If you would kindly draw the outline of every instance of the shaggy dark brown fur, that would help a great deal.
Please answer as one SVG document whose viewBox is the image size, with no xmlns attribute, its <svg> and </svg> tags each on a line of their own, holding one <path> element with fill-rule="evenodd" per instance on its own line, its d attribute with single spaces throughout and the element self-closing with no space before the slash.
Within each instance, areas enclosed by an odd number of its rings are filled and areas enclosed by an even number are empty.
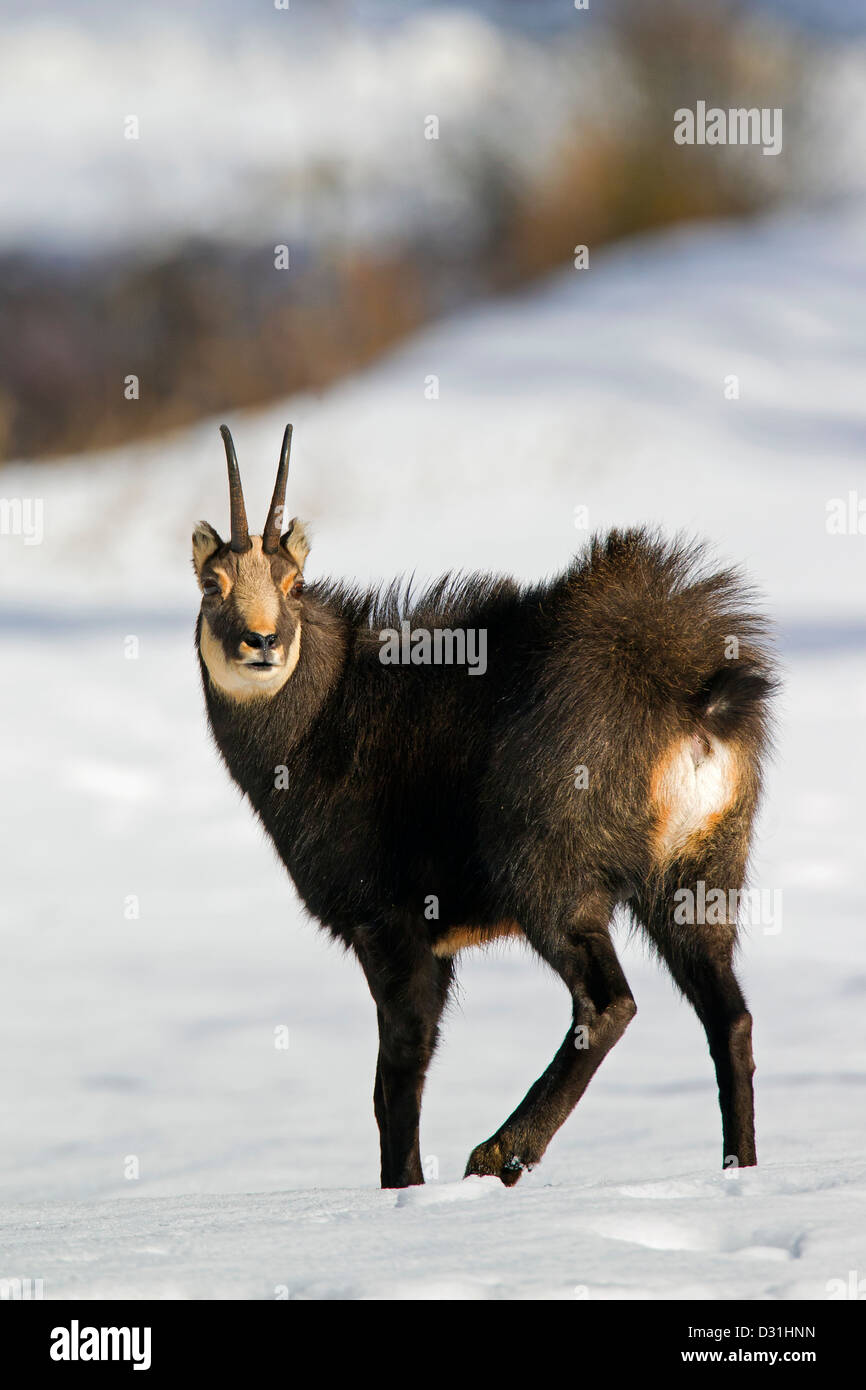
<svg viewBox="0 0 866 1390">
<path fill-rule="evenodd" d="M 562 576 L 527 588 L 497 577 L 443 578 L 415 599 L 394 585 L 384 595 L 320 581 L 291 596 L 286 622 L 301 623 L 300 657 L 291 677 L 275 696 L 238 702 L 222 694 L 201 662 L 208 716 L 220 753 L 263 823 L 310 913 L 356 953 L 377 1007 L 381 1043 L 373 1098 L 381 1136 L 383 1186 L 423 1182 L 419 1149 L 420 1096 L 453 976 L 452 945 L 518 931 L 563 980 L 572 1000 L 572 1021 L 558 1054 L 512 1115 L 469 1159 L 467 1173 L 496 1175 L 509 1185 L 539 1159 L 636 1009 L 610 940 L 611 916 L 623 904 L 646 934 L 704 1024 L 718 1078 L 726 1163 L 755 1163 L 750 1017 L 732 968 L 737 922 L 676 924 L 673 897 L 681 888 L 742 888 L 767 741 L 767 700 L 774 682 L 763 623 L 735 573 L 708 571 L 700 547 L 667 542 L 642 529 L 597 538 Z M 484 629 L 487 634 L 487 671 L 472 677 L 463 665 L 383 665 L 379 633 L 407 618 L 414 629 Z"/>
</svg>

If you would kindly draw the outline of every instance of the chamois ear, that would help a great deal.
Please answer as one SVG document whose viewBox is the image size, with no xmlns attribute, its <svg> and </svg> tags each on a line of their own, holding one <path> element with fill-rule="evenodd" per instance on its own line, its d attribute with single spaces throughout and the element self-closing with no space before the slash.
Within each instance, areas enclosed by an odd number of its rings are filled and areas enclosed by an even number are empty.
<svg viewBox="0 0 866 1390">
<path fill-rule="evenodd" d="M 223 543 L 219 535 L 211 525 L 203 520 L 196 524 L 192 537 L 192 558 L 197 577 L 201 580 L 202 570 L 205 564 Z"/>
<path fill-rule="evenodd" d="M 289 528 L 280 539 L 280 545 L 285 554 L 290 558 L 296 567 L 299 574 L 303 572 L 304 565 L 310 549 L 310 544 L 307 538 L 304 524 L 295 517 L 290 524 Z"/>
</svg>

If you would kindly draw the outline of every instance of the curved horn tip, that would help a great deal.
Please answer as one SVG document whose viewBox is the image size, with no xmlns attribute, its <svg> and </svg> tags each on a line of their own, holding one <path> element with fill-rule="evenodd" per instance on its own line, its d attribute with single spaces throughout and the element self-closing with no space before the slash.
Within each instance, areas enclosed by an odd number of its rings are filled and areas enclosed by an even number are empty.
<svg viewBox="0 0 866 1390">
<path fill-rule="evenodd" d="M 263 533 L 263 550 L 267 553 L 274 553 L 277 548 L 282 527 L 288 474 L 289 460 L 293 428 L 291 424 L 287 424 L 283 436 L 275 485 L 269 510 Z"/>
</svg>

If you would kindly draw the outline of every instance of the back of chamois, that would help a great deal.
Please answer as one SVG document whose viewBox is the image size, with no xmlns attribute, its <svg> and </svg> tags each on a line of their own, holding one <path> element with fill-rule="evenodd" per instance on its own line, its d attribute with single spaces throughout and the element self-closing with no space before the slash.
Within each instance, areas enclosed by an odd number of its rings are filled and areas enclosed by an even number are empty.
<svg viewBox="0 0 866 1390">
<path fill-rule="evenodd" d="M 477 576 L 441 579 L 415 600 L 396 584 L 381 592 L 303 578 L 308 546 L 301 523 L 282 524 L 291 432 L 286 430 L 273 497 L 262 536 L 250 536 L 234 447 L 225 426 L 232 529 L 227 543 L 204 521 L 193 532 L 193 562 L 203 597 L 196 632 L 208 719 L 223 759 L 266 829 L 309 912 L 356 953 L 377 1008 L 380 1042 L 373 1101 L 381 1138 L 381 1182 L 386 1188 L 422 1183 L 419 1123 L 422 1089 L 461 949 L 510 935 L 524 940 L 560 975 L 572 999 L 572 1022 L 551 1064 L 495 1135 L 472 1150 L 466 1174 L 495 1174 L 508 1186 L 538 1161 L 636 1011 L 609 929 L 619 905 L 641 926 L 705 1028 L 719 1086 L 725 1164 L 755 1164 L 750 1017 L 732 965 L 737 936 L 736 905 L 744 880 L 768 737 L 767 705 L 774 683 L 763 625 L 736 573 L 707 572 L 701 547 L 665 541 L 647 530 L 612 531 L 554 580 L 522 588 L 510 580 Z M 727 906 L 707 922 L 687 904 L 704 903 L 714 888 Z"/>
</svg>

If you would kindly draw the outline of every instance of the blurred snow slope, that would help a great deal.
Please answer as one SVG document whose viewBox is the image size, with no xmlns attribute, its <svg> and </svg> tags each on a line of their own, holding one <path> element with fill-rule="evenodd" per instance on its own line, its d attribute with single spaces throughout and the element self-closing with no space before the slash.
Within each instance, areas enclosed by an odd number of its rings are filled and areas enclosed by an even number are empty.
<svg viewBox="0 0 866 1390">
<path fill-rule="evenodd" d="M 0 839 L 6 853 L 0 1027 L 2 1133 L 0 1277 L 44 1278 L 47 1295 L 272 1297 L 278 1285 L 295 1297 L 827 1297 L 827 1281 L 864 1270 L 866 1045 L 862 1025 L 866 978 L 861 879 L 866 688 L 862 537 L 826 534 L 825 501 L 864 487 L 866 276 L 862 209 L 823 220 L 710 229 L 631 244 L 526 296 L 483 307 L 425 333 L 376 368 L 326 394 L 233 420 L 252 515 L 264 513 L 284 419 L 297 426 L 290 507 L 317 522 L 310 571 L 370 575 L 479 565 L 534 576 L 562 565 L 580 540 L 573 508 L 587 504 L 591 526 L 649 520 L 710 535 L 723 555 L 746 563 L 785 625 L 788 682 L 753 881 L 783 894 L 783 920 L 749 928 L 741 968 L 756 1019 L 759 1170 L 729 1177 L 719 1172 L 720 1128 L 710 1063 L 698 1023 L 636 941 L 619 940 L 640 1013 L 538 1169 L 509 1194 L 490 1182 L 457 1183 L 470 1148 L 498 1125 L 553 1055 L 570 1018 L 564 988 L 518 948 L 464 958 L 461 993 L 427 1089 L 422 1150 L 438 1163 L 439 1182 L 406 1195 L 379 1194 L 372 1100 L 375 1014 L 357 967 L 302 918 L 290 885 L 215 758 L 205 732 L 191 633 L 196 600 L 188 559 L 189 529 L 200 514 L 224 526 L 227 497 L 216 421 L 169 440 L 92 459 L 3 471 L 2 495 L 44 497 L 47 534 L 41 547 L 4 536 L 0 644 L 5 671 L 0 749 L 6 784 Z M 740 400 L 724 400 L 724 376 L 739 374 Z M 138 660 L 124 659 L 127 636 L 140 637 Z M 439 377 L 439 400 L 424 399 L 427 376 Z M 137 1181 L 123 1178 L 129 1155 L 141 1162 Z M 273 1046 L 280 1025 L 289 1028 L 288 1050 Z"/>
<path fill-rule="evenodd" d="M 575 508 L 587 507 L 590 528 L 642 521 L 706 534 L 729 557 L 744 561 L 776 607 L 791 615 L 863 615 L 862 550 L 857 538 L 827 535 L 826 503 L 863 483 L 863 442 L 866 429 L 866 201 L 828 218 L 778 218 L 751 225 L 694 228 L 633 241 L 594 256 L 589 270 L 565 270 L 534 291 L 486 304 L 425 331 L 381 364 L 326 393 L 231 419 L 252 520 L 262 526 L 286 417 L 296 426 L 288 507 L 315 525 L 311 571 L 378 577 L 403 569 L 433 574 L 450 566 L 503 568 L 528 578 L 562 566 L 587 534 L 575 529 Z M 0 583 L 5 600 L 34 606 L 190 611 L 189 534 L 199 515 L 225 530 L 227 516 L 226 470 L 215 419 L 181 434 L 89 457 L 2 470 L 4 496 L 39 496 L 44 502 L 46 544 L 0 546 Z M 739 381 L 739 400 L 724 397 L 729 377 Z"/>
<path fill-rule="evenodd" d="M 0 44 L 0 130 L 5 131 L 5 194 L 0 212 L 0 249 L 23 246 L 65 256 L 85 251 L 139 251 L 193 237 L 293 244 L 293 254 L 312 239 L 365 240 L 426 229 L 448 235 L 456 224 L 469 237 L 477 220 L 478 173 L 499 163 L 519 180 L 568 128 L 579 111 L 597 110 L 603 101 L 605 51 L 598 41 L 587 52 L 563 52 L 502 28 L 468 9 L 395 11 L 386 27 L 316 7 L 287 11 L 269 5 L 234 32 L 217 18 L 139 9 L 94 25 L 67 11 L 7 25 Z M 461 139 L 432 144 L 423 134 L 430 112 Z"/>
<path fill-rule="evenodd" d="M 609 136 L 643 118 L 623 69 L 628 50 L 603 7 L 579 14 L 569 5 L 541 6 L 479 5 L 291 6 L 184 5 L 112 6 L 110 20 L 96 7 L 50 2 L 21 12 L 7 6 L 0 19 L 0 131 L 4 131 L 4 194 L 0 208 L 0 252 L 26 249 L 73 262 L 83 254 L 144 255 L 197 237 L 259 245 L 288 243 L 300 255 L 310 242 L 379 246 L 390 237 L 409 242 L 420 234 L 471 241 L 488 223 L 498 186 L 522 189 L 579 129 Z M 805 196 L 864 190 L 866 135 L 866 46 L 862 20 L 841 43 L 808 0 L 813 36 L 800 44 L 805 73 L 784 113 L 790 177 Z M 746 5 L 755 22 L 753 42 L 784 51 L 791 37 L 783 9 L 791 0 L 778 0 L 781 13 L 770 26 L 763 4 Z M 751 177 L 776 189 L 775 160 L 758 160 Z M 425 140 L 425 123 L 435 113 L 443 138 Z"/>
</svg>

